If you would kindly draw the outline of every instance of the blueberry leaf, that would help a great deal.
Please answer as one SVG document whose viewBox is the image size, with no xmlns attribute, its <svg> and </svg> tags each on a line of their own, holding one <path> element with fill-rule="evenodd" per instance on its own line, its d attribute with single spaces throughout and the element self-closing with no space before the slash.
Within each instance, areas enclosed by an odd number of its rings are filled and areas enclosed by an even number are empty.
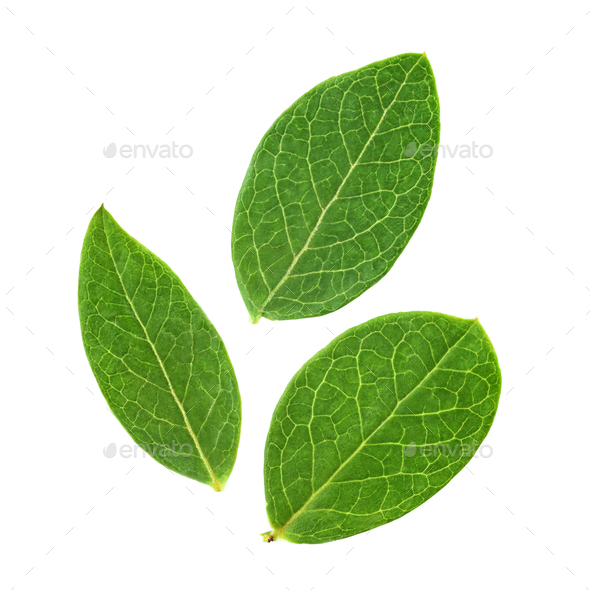
<svg viewBox="0 0 590 590">
<path fill-rule="evenodd" d="M 431 194 L 440 130 L 438 97 L 433 72 L 425 54 L 403 54 L 326 80 L 295 101 L 273 124 L 262 139 L 253 156 L 237 199 L 232 234 L 232 253 L 237 282 L 252 321 L 256 324 L 262 316 L 275 321 L 320 316 L 336 310 L 353 300 L 386 275 L 402 252 L 420 223 Z"/>
<path fill-rule="evenodd" d="M 237 381 L 223 342 L 211 322 L 170 267 L 122 229 L 102 206 L 91 220 L 83 244 L 80 267 L 78 298 L 83 343 L 88 360 L 100 388 L 113 413 L 137 444 L 168 469 L 209 485 L 216 491 L 222 490 L 232 470 L 236 457 L 240 433 L 241 405 Z"/>
<path fill-rule="evenodd" d="M 489 431 L 497 408 L 501 386 L 501 373 L 493 346 L 478 320 L 468 320 L 431 312 L 408 312 L 378 317 L 344 332 L 304 364 L 292 379 L 276 406 L 266 442 L 264 471 L 267 512 L 273 530 L 263 535 L 266 541 L 282 539 L 297 543 L 322 543 L 356 535 L 404 516 L 442 489 L 470 460 Z"/>
</svg>

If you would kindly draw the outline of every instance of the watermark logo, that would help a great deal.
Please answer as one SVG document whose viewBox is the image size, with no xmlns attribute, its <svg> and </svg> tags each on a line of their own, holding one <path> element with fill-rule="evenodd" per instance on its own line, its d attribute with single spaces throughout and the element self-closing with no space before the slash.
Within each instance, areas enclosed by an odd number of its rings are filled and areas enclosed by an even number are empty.
<svg viewBox="0 0 590 590">
<path fill-rule="evenodd" d="M 457 456 L 462 457 L 480 457 L 486 459 L 490 458 L 493 454 L 493 449 L 489 444 L 482 445 L 478 448 L 475 440 L 472 440 L 471 443 L 457 443 L 453 445 L 449 443 L 441 443 L 433 445 L 418 445 L 413 441 L 406 445 L 403 450 L 404 455 L 410 458 L 418 455 L 424 457 L 436 457 L 439 455 L 453 457 Z"/>
<path fill-rule="evenodd" d="M 105 457 L 110 458 L 114 458 L 117 453 L 117 446 L 115 442 L 111 443 L 107 446 L 103 448 L 103 453 Z"/>
<path fill-rule="evenodd" d="M 436 152 L 440 157 L 447 158 L 445 157 L 453 158 L 457 157 L 462 158 L 490 158 L 493 154 L 493 150 L 492 146 L 485 144 L 480 146 L 474 142 L 470 144 L 453 145 L 455 146 L 446 145 L 425 143 L 420 145 L 413 141 L 404 148 L 404 156 L 408 158 L 413 158 L 419 152 L 422 157 L 427 157 Z"/>
<path fill-rule="evenodd" d="M 103 455 L 110 460 L 118 455 L 124 459 L 150 456 L 154 458 L 157 457 L 167 458 L 174 457 L 190 457 L 193 453 L 193 448 L 190 444 L 184 443 L 179 445 L 175 440 L 170 445 L 166 444 L 160 445 L 145 445 L 143 448 L 136 444 L 125 444 L 118 447 L 116 443 L 112 442 L 103 448 Z"/>
<path fill-rule="evenodd" d="M 117 151 L 115 143 L 110 143 L 107 147 L 103 149 L 103 155 L 107 158 L 112 158 L 116 155 Z"/>
<path fill-rule="evenodd" d="M 143 144 L 123 144 L 118 148 L 114 141 L 103 149 L 103 155 L 107 158 L 113 158 L 118 155 L 123 158 L 180 158 L 190 158 L 193 154 L 193 148 L 187 144 L 179 145 L 174 142 L 171 144 L 166 144 L 151 146 Z"/>
</svg>

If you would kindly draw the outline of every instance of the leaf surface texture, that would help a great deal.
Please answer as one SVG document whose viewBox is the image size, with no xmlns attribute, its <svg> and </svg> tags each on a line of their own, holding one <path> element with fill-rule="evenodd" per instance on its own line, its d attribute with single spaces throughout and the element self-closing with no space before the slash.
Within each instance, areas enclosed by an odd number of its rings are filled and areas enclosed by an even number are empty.
<svg viewBox="0 0 590 590">
<path fill-rule="evenodd" d="M 223 489 L 235 462 L 240 434 L 241 402 L 235 374 L 222 340 L 212 324 L 175 273 L 163 261 L 124 231 L 102 206 L 91 220 L 82 249 L 79 279 L 79 310 L 84 348 L 97 382 L 112 411 L 136 443 L 171 470 L 209 485 L 218 491 Z"/>
<path fill-rule="evenodd" d="M 232 235 L 232 253 L 238 285 L 253 322 L 265 317 L 273 321 L 319 316 L 336 310 L 350 302 L 382 278 L 392 267 L 418 226 L 431 194 L 440 130 L 439 106 L 435 81 L 429 61 L 424 54 L 404 54 L 328 79 L 302 96 L 275 121 L 256 149 L 237 199 Z M 416 147 L 430 145 L 433 151 Z"/>
<path fill-rule="evenodd" d="M 381 316 L 346 331 L 304 364 L 289 383 L 274 412 L 266 443 L 264 473 L 267 510 L 273 531 L 266 535 L 299 543 L 320 543 L 340 539 L 366 531 L 399 518 L 423 503 L 448 483 L 467 463 L 490 429 L 497 407 L 501 385 L 501 374 L 493 346 L 479 322 L 430 312 L 410 312 Z"/>
</svg>

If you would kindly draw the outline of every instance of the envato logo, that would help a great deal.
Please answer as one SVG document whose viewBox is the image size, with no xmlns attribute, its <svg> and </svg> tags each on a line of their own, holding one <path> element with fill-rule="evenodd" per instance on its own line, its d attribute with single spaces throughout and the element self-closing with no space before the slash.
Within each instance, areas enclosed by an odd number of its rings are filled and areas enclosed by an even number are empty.
<svg viewBox="0 0 590 590">
<path fill-rule="evenodd" d="M 113 158 L 118 154 L 123 158 L 144 158 L 148 157 L 152 159 L 156 157 L 163 158 L 190 158 L 193 154 L 193 148 L 186 144 L 179 146 L 174 142 L 168 144 L 151 146 L 142 144 L 129 145 L 123 143 L 117 151 L 117 145 L 113 142 L 103 149 L 103 155 L 107 158 Z"/>
<path fill-rule="evenodd" d="M 460 158 L 490 158 L 493 154 L 493 148 L 489 145 L 485 144 L 480 146 L 475 143 L 457 145 L 453 146 L 427 143 L 418 145 L 414 140 L 408 144 L 404 149 L 404 155 L 411 159 L 418 151 L 423 158 L 429 156 L 434 152 L 440 156 L 454 158 L 457 156 Z"/>
<path fill-rule="evenodd" d="M 133 458 L 140 456 L 163 457 L 190 457 L 193 453 L 193 447 L 186 443 L 179 445 L 173 440 L 171 445 L 147 445 L 143 448 L 137 445 L 124 444 L 118 447 L 114 441 L 103 448 L 103 455 L 107 458 L 114 458 L 117 454 L 124 459 Z"/>
<path fill-rule="evenodd" d="M 457 456 L 462 457 L 480 457 L 486 459 L 490 458 L 493 454 L 493 448 L 489 445 L 485 444 L 477 448 L 477 444 L 474 440 L 470 443 L 465 443 L 452 445 L 448 443 L 441 443 L 433 445 L 417 445 L 413 441 L 404 447 L 403 452 L 406 457 L 415 457 L 417 454 L 423 457 L 435 457 L 439 455 L 453 457 Z"/>
</svg>

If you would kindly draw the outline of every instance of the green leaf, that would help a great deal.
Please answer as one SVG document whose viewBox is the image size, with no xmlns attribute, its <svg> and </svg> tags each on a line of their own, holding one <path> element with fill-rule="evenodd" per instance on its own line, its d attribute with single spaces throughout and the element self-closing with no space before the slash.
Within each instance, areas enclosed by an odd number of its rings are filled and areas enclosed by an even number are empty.
<svg viewBox="0 0 590 590">
<path fill-rule="evenodd" d="M 253 156 L 237 200 L 232 233 L 232 254 L 238 285 L 252 320 L 255 324 L 262 317 L 279 320 L 320 316 L 341 308 L 377 282 L 390 270 L 420 223 L 431 193 L 440 132 L 439 107 L 434 76 L 425 54 L 404 54 L 371 64 L 360 69 L 328 79 L 302 96 L 277 119 L 262 139 Z"/>
<path fill-rule="evenodd" d="M 81 257 L 78 297 L 82 336 L 87 357 L 100 388 L 112 411 L 136 443 L 171 470 L 211 486 L 217 491 L 222 490 L 233 468 L 239 441 L 241 418 L 241 402 L 235 374 L 222 340 L 212 324 L 175 273 L 164 262 L 123 230 L 102 206 L 91 220 L 84 241 Z"/>
<path fill-rule="evenodd" d="M 490 429 L 497 408 L 501 386 L 500 368 L 492 345 L 478 320 L 468 320 L 431 312 L 410 312 L 380 316 L 344 332 L 302 366 L 288 385 L 275 410 L 266 443 L 264 468 L 267 511 L 273 530 L 263 536 L 267 541 L 283 538 L 296 543 L 322 543 L 355 535 L 399 518 L 423 503 L 448 483 L 467 463 Z"/>
</svg>

